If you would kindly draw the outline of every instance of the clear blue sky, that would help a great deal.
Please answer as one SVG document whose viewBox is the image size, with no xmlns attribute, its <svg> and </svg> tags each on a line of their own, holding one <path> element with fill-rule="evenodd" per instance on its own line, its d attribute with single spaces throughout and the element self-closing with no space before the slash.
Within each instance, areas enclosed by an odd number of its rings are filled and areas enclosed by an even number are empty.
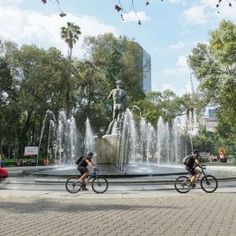
<svg viewBox="0 0 236 236">
<path fill-rule="evenodd" d="M 139 43 L 152 57 L 152 90 L 159 91 L 169 88 L 180 94 L 186 92 L 186 87 L 188 83 L 190 71 L 186 63 L 186 56 L 190 54 L 192 48 L 199 42 L 207 42 L 209 38 L 209 32 L 215 29 L 223 18 L 236 22 L 236 1 L 231 1 L 234 6 L 230 8 L 227 4 L 228 0 L 224 0 L 225 4 L 221 6 L 221 13 L 217 14 L 216 4 L 218 0 L 163 0 L 150 0 L 150 6 L 145 6 L 145 0 L 134 0 L 137 12 L 143 25 L 138 25 L 136 16 L 132 13 L 131 4 L 131 0 L 120 0 L 128 14 L 124 15 L 126 21 L 121 21 L 119 14 L 115 11 L 114 6 L 120 1 L 116 0 L 60 0 L 61 7 L 68 15 L 63 18 L 59 17 L 56 0 L 49 0 L 47 4 L 42 4 L 41 0 L 0 0 L 0 38 L 9 39 L 14 41 L 20 45 L 25 43 L 47 48 L 51 46 L 54 46 L 60 49 L 66 54 L 67 47 L 60 37 L 60 27 L 64 25 L 69 21 L 76 23 L 81 27 L 82 34 L 79 42 L 74 50 L 74 56 L 83 57 L 84 53 L 82 46 L 84 36 L 91 35 L 97 35 L 112 31 L 116 36 L 125 35 Z"/>
</svg>

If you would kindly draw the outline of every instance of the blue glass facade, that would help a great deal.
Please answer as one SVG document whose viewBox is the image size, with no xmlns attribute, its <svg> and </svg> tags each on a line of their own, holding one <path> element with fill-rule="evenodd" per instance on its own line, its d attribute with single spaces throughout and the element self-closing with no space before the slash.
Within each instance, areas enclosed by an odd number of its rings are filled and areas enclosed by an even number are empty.
<svg viewBox="0 0 236 236">
<path fill-rule="evenodd" d="M 151 58 L 150 54 L 145 51 L 138 43 L 134 42 L 141 50 L 141 52 L 139 64 L 140 70 L 139 85 L 142 90 L 146 93 L 151 91 Z"/>
<path fill-rule="evenodd" d="M 142 88 L 144 92 L 150 92 L 151 90 L 151 58 L 150 54 L 149 54 L 143 49 L 142 48 L 143 54 L 143 58 L 142 56 L 143 64 L 143 69 L 142 84 Z"/>
</svg>

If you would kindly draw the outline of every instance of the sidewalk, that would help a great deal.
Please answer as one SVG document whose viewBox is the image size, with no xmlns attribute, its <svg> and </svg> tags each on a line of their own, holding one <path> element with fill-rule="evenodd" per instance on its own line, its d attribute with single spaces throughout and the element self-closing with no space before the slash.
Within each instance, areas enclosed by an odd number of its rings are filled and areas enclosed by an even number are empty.
<svg viewBox="0 0 236 236">
<path fill-rule="evenodd" d="M 73 195 L 65 192 L 54 192 L 5 190 L 0 192 L 0 204 L 1 236 L 13 236 L 17 235 L 21 236 L 76 235 L 86 235 L 91 236 L 96 235 L 103 236 L 108 235 L 137 236 L 141 235 L 166 236 L 200 235 L 213 236 L 234 236 L 236 231 L 236 202 L 235 193 L 230 190 L 225 192 L 220 191 L 212 194 L 207 194 L 197 190 L 187 194 L 180 194 L 176 192 L 163 192 L 159 191 L 145 193 L 141 192 L 128 194 L 97 194 L 85 192 Z"/>
<path fill-rule="evenodd" d="M 101 236 L 119 235 L 124 236 L 138 236 L 142 235 L 159 236 L 181 236 L 186 235 L 201 236 L 234 236 L 236 231 L 236 186 L 223 188 L 219 187 L 215 193 L 208 194 L 199 189 L 195 189 L 186 194 L 180 194 L 173 190 L 173 181 L 174 176 L 164 177 L 153 177 L 121 179 L 108 179 L 112 183 L 108 190 L 105 194 L 96 194 L 92 191 L 75 194 L 70 194 L 65 191 L 63 181 L 65 180 L 57 177 L 51 178 L 39 178 L 34 176 L 34 178 L 30 177 L 10 177 L 9 181 L 17 180 L 19 184 L 14 185 L 14 189 L 8 190 L 0 189 L 0 202 L 1 236 L 55 236 L 85 235 L 92 236 L 96 235 Z M 209 173 L 221 176 L 226 179 L 236 176 L 236 167 L 231 167 L 223 168 L 207 167 Z M 128 184 L 133 187 L 136 182 L 141 184 L 138 191 L 129 191 L 130 187 L 126 190 L 118 191 L 112 189 L 117 189 L 114 183 Z M 153 184 L 157 183 L 158 188 L 154 190 L 144 186 L 146 182 L 148 184 Z M 46 190 L 46 185 L 38 192 L 36 184 L 47 184 L 50 190 Z M 28 184 L 31 185 L 32 190 L 20 190 Z M 59 179 L 61 180 L 55 190 L 51 192 L 52 188 Z M 166 188 L 165 184 L 170 185 L 171 182 L 172 190 Z M 64 189 L 60 192 L 60 185 Z"/>
</svg>

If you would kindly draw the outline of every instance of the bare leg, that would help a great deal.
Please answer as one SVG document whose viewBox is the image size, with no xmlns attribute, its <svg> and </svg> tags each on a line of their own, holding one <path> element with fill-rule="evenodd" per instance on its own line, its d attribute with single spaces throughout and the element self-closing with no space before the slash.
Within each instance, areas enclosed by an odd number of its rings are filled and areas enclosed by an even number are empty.
<svg viewBox="0 0 236 236">
<path fill-rule="evenodd" d="M 191 176 L 191 183 L 192 185 L 195 184 L 199 176 L 200 172 L 197 170 L 195 170 L 196 174 Z"/>
<path fill-rule="evenodd" d="M 79 179 L 80 182 L 84 184 L 85 184 L 85 180 L 89 175 L 89 173 L 87 172 L 83 174 Z"/>
</svg>

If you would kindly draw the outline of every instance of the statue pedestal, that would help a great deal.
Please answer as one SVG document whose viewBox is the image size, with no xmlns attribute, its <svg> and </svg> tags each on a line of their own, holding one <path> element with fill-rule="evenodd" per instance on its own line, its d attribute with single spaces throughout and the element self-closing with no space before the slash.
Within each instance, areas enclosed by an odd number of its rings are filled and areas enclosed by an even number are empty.
<svg viewBox="0 0 236 236">
<path fill-rule="evenodd" d="M 97 164 L 116 164 L 120 161 L 117 159 L 119 158 L 120 140 L 120 136 L 118 135 L 106 135 L 101 138 L 98 138 L 96 141 L 97 162 Z"/>
</svg>

